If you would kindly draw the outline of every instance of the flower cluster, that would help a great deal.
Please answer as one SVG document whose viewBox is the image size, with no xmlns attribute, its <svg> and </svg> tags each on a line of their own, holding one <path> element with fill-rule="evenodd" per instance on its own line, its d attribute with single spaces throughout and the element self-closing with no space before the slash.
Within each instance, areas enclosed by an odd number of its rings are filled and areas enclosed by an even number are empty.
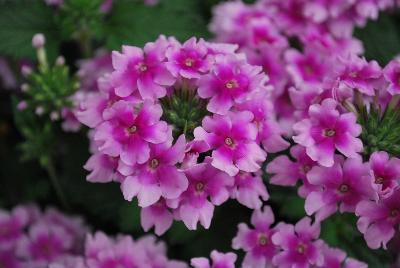
<svg viewBox="0 0 400 268">
<path fill-rule="evenodd" d="M 263 200 L 268 200 L 268 194 L 260 176 L 261 165 L 266 158 L 266 152 L 275 152 L 287 148 L 289 144 L 281 137 L 281 131 L 275 119 L 274 109 L 267 97 L 271 89 L 266 83 L 268 78 L 259 67 L 248 64 L 242 54 L 235 53 L 236 46 L 210 43 L 192 38 L 182 44 L 173 38 L 161 37 L 154 42 L 146 44 L 143 49 L 131 46 L 123 46 L 122 52 L 112 52 L 113 71 L 99 79 L 99 94 L 82 102 L 78 117 L 80 121 L 93 129 L 91 133 L 93 154 L 84 167 L 91 172 L 86 179 L 92 182 L 119 182 L 125 199 L 130 201 L 136 196 L 142 209 L 141 218 L 142 226 L 148 231 L 153 225 L 157 234 L 162 234 L 171 226 L 173 219 L 182 220 L 189 229 L 196 229 L 198 221 L 207 229 L 210 225 L 214 208 L 231 197 L 251 208 L 260 208 Z"/>
<path fill-rule="evenodd" d="M 277 1 L 261 0 L 252 5 L 245 5 L 239 1 L 221 4 L 215 8 L 213 21 L 210 26 L 218 41 L 237 43 L 241 52 L 245 53 L 250 63 L 263 66 L 263 70 L 267 73 L 274 88 L 268 97 L 272 100 L 280 128 L 285 130 L 285 136 L 295 144 L 290 148 L 290 155 L 280 155 L 267 165 L 266 171 L 272 175 L 270 182 L 277 185 L 294 186 L 300 181 L 298 194 L 306 199 L 305 208 L 308 215 L 314 215 L 317 221 L 324 220 L 338 211 L 355 213 L 359 217 L 358 228 L 364 235 L 368 245 L 372 248 L 385 247 L 399 226 L 398 207 L 396 199 L 399 194 L 400 175 L 398 165 L 400 155 L 399 118 L 400 59 L 394 59 L 383 68 L 374 60 L 368 61 L 361 56 L 363 50 L 361 42 L 351 36 L 354 26 L 364 25 L 367 18 L 375 19 L 379 10 L 395 6 L 394 1 L 354 1 L 347 3 L 336 1 L 328 4 L 323 1 Z"/>
<path fill-rule="evenodd" d="M 250 221 L 254 228 L 250 228 L 244 223 L 239 224 L 238 228 L 238 232 L 232 243 L 233 248 L 238 249 L 243 249 L 246 253 L 242 267 L 280 267 L 284 268 L 295 267 L 332 267 L 355 268 L 367 268 L 366 264 L 349 257 L 346 257 L 346 253 L 339 249 L 335 248 L 331 248 L 324 242 L 318 238 L 320 233 L 320 225 L 318 221 L 311 223 L 309 216 L 302 219 L 294 225 L 281 222 L 272 227 L 275 220 L 273 212 L 269 206 L 264 206 L 262 210 L 254 210 Z"/>
<path fill-rule="evenodd" d="M 11 211 L 0 210 L 0 267 L 9 268 L 115 268 L 169 267 L 184 268 L 188 266 L 183 262 L 168 259 L 166 255 L 166 245 L 162 242 L 157 242 L 155 237 L 150 235 L 134 240 L 129 236 L 121 235 L 113 238 L 99 231 L 93 234 L 88 233 L 89 229 L 84 223 L 81 218 L 68 216 L 54 209 L 50 208 L 43 212 L 35 205 L 17 206 Z M 217 254 L 216 259 L 225 259 Z"/>
</svg>

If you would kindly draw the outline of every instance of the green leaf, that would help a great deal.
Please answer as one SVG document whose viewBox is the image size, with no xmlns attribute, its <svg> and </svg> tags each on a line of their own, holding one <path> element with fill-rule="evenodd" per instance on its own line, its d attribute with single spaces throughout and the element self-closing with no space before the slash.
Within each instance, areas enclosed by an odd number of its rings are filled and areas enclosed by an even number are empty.
<svg viewBox="0 0 400 268">
<path fill-rule="evenodd" d="M 385 64 L 392 59 L 392 58 L 400 53 L 400 33 L 398 25 L 399 21 L 399 18 L 393 15 L 384 14 L 380 14 L 378 21 L 369 21 L 365 27 L 361 29 L 357 29 L 355 32 L 355 36 L 361 40 L 365 48 L 365 55 L 367 59 L 372 60 L 377 60 L 381 64 Z"/>
<path fill-rule="evenodd" d="M 27 0 L 8 0 L 4 1 L 0 1 L 0 54 L 10 56 L 19 59 L 26 58 L 35 59 L 35 51 L 31 45 L 31 40 L 34 34 L 39 33 L 43 33 L 46 38 L 46 48 L 51 59 L 54 59 L 57 53 L 58 45 L 59 44 L 58 31 L 53 19 L 53 11 L 40 0 L 33 1 Z"/>
<path fill-rule="evenodd" d="M 206 38 L 210 35 L 207 31 L 207 23 L 203 17 L 197 12 L 202 1 L 172 0 L 166 0 L 153 7 L 146 6 L 140 1 L 122 1 L 116 2 L 113 6 L 112 12 L 108 22 L 105 27 L 106 39 L 106 44 L 109 49 L 120 49 L 122 44 L 126 44 L 139 46 L 143 46 L 146 42 L 153 41 L 161 34 L 168 36 L 175 36 L 178 40 L 182 41 L 193 36 L 202 37 Z"/>
</svg>

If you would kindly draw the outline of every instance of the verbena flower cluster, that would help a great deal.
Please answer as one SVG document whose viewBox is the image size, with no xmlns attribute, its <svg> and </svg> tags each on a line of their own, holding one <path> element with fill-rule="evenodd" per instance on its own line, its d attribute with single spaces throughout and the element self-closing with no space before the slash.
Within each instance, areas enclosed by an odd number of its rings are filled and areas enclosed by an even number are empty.
<svg viewBox="0 0 400 268">
<path fill-rule="evenodd" d="M 252 228 L 244 223 L 239 224 L 238 228 L 238 232 L 232 243 L 233 248 L 243 250 L 246 254 L 241 267 L 280 267 L 284 268 L 288 267 L 327 267 L 360 268 L 367 268 L 366 264 L 349 257 L 346 257 L 346 253 L 337 248 L 332 248 L 319 238 L 320 232 L 320 224 L 318 221 L 312 222 L 311 218 L 307 217 L 302 219 L 294 225 L 281 222 L 272 227 L 275 221 L 273 212 L 269 206 L 264 206 L 262 210 L 255 210 L 252 215 L 251 220 Z"/>
<path fill-rule="evenodd" d="M 100 231 L 91 234 L 88 227 L 81 218 L 68 216 L 52 208 L 42 211 L 36 205 L 22 205 L 14 208 L 10 211 L 0 210 L 0 267 L 9 268 L 130 268 L 154 268 L 158 267 L 171 268 L 184 268 L 188 266 L 184 262 L 168 259 L 166 254 L 167 250 L 165 243 L 156 240 L 154 236 L 148 235 L 136 240 L 127 235 L 119 235 L 115 237 L 108 236 Z M 233 264 L 225 267 L 232 267 L 236 257 L 232 252 L 226 255 L 214 251 L 211 256 L 215 263 Z M 194 258 L 193 263 L 201 263 Z M 204 266 L 196 266 L 193 267 L 206 267 Z"/>
<path fill-rule="evenodd" d="M 189 229 L 196 229 L 198 221 L 207 229 L 210 225 L 214 208 L 232 197 L 251 209 L 261 208 L 262 200 L 268 200 L 268 194 L 260 176 L 261 166 L 268 152 L 277 152 L 290 146 L 282 137 L 276 121 L 272 104 L 268 101 L 267 94 L 271 90 L 267 84 L 268 77 L 262 73 L 262 69 L 248 64 L 242 54 L 235 53 L 236 46 L 210 43 L 192 38 L 182 44 L 175 39 L 162 36 L 154 42 L 146 44 L 144 49 L 124 45 L 121 52 L 112 52 L 113 72 L 99 79 L 99 93 L 82 102 L 78 116 L 80 121 L 93 129 L 91 134 L 93 154 L 84 167 L 91 172 L 87 178 L 90 182 L 119 182 L 125 199 L 130 201 L 136 196 L 142 209 L 141 216 L 142 226 L 148 231 L 153 225 L 157 234 L 162 234 L 171 226 L 173 219 L 182 220 Z"/>
<path fill-rule="evenodd" d="M 252 5 L 246 5 L 240 2 L 234 2 L 223 4 L 215 9 L 215 15 L 211 28 L 219 41 L 238 43 L 252 64 L 262 65 L 275 89 L 271 95 L 281 128 L 286 130 L 285 136 L 295 144 L 290 148 L 290 156 L 280 155 L 267 165 L 266 171 L 272 175 L 270 182 L 277 185 L 294 186 L 300 181 L 298 194 L 306 199 L 305 210 L 308 215 L 314 215 L 317 222 L 324 220 L 338 211 L 355 213 L 359 218 L 357 227 L 364 236 L 368 246 L 375 249 L 386 245 L 398 229 L 400 221 L 399 160 L 400 153 L 398 129 L 399 111 L 400 59 L 394 59 L 383 68 L 375 61 L 368 61 L 360 55 L 363 51 L 361 43 L 351 36 L 354 26 L 364 24 L 367 18 L 376 18 L 378 10 L 395 6 L 393 1 L 355 1 L 344 7 L 340 1 L 328 5 L 317 2 L 295 1 L 259 1 Z M 340 25 L 340 32 L 337 31 L 336 25 Z"/>
</svg>

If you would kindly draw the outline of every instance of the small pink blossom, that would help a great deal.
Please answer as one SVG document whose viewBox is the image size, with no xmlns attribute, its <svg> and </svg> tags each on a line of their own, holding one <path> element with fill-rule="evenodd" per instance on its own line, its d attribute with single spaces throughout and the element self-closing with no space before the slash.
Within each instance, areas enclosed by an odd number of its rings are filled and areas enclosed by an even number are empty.
<svg viewBox="0 0 400 268">
<path fill-rule="evenodd" d="M 186 191 L 182 193 L 180 198 L 179 215 L 189 230 L 196 230 L 198 221 L 207 229 L 209 228 L 213 214 L 214 206 L 222 205 L 229 197 L 229 189 L 233 184 L 233 178 L 218 169 L 217 169 L 210 165 L 211 159 L 207 158 L 203 163 L 195 165 L 184 171 L 189 183 L 189 185 Z"/>
<path fill-rule="evenodd" d="M 249 95 L 249 93 L 263 88 L 265 81 L 265 76 L 261 74 L 261 68 L 259 67 L 252 66 L 237 58 L 231 55 L 227 56 L 219 55 L 215 57 L 216 64 L 211 71 L 211 73 L 200 78 L 199 82 L 198 95 L 202 98 L 206 99 L 210 98 L 207 108 L 210 112 L 224 115 L 227 113 L 234 103 L 240 103 L 246 100 Z"/>
<path fill-rule="evenodd" d="M 144 102 L 142 106 L 138 108 L 133 104 L 122 100 L 115 103 L 110 109 L 105 117 L 106 121 L 101 124 L 96 130 L 94 140 L 102 144 L 98 149 L 103 153 L 113 157 L 120 156 L 122 161 L 129 165 L 137 163 L 142 164 L 148 160 L 150 151 L 149 144 L 159 144 L 165 142 L 169 138 L 168 133 L 168 127 L 165 121 L 159 121 L 162 114 L 162 110 L 160 105 L 155 105 L 148 101 Z"/>
<path fill-rule="evenodd" d="M 154 226 L 156 235 L 161 235 L 167 231 L 171 227 L 173 220 L 173 216 L 169 206 L 169 202 L 162 198 L 154 204 L 150 206 L 142 208 L 140 216 L 142 228 L 147 232 Z"/>
<path fill-rule="evenodd" d="M 230 252 L 228 253 L 222 253 L 215 250 L 214 249 L 211 253 L 211 257 L 212 263 L 210 266 L 209 260 L 206 258 L 201 257 L 197 258 L 192 258 L 191 261 L 191 265 L 195 268 L 235 268 L 235 262 L 237 258 L 236 254 Z"/>
<path fill-rule="evenodd" d="M 239 172 L 235 177 L 235 182 L 231 190 L 231 194 L 232 198 L 234 198 L 240 203 L 252 209 L 261 209 L 263 202 L 261 201 L 266 201 L 270 198 L 266 187 L 261 176 L 259 174 L 255 174 L 247 172 Z"/>
<path fill-rule="evenodd" d="M 382 245 L 385 250 L 387 245 L 387 244 L 393 237 L 396 231 L 399 227 L 400 219 L 400 191 L 397 190 L 389 197 L 378 202 L 368 200 L 364 200 L 358 203 L 355 213 L 360 217 L 357 223 L 357 226 L 360 232 L 364 234 L 364 237 L 369 247 L 373 249 L 380 248 Z"/>
<path fill-rule="evenodd" d="M 308 181 L 313 185 L 319 186 L 319 189 L 308 194 L 305 204 L 305 209 L 308 215 L 316 214 L 316 219 L 320 221 L 328 217 L 337 211 L 339 206 L 340 212 L 354 212 L 357 204 L 363 199 L 368 198 L 372 195 L 372 190 L 370 184 L 368 165 L 364 163 L 359 159 L 347 159 L 342 165 L 339 160 L 331 167 L 327 167 L 315 166 L 307 175 Z"/>
<path fill-rule="evenodd" d="M 400 94 L 400 59 L 394 59 L 387 64 L 383 71 L 383 73 L 384 77 L 389 84 L 387 90 L 391 95 L 395 95 Z"/>
<path fill-rule="evenodd" d="M 156 203 L 161 197 L 168 199 L 174 199 L 179 197 L 188 187 L 188 181 L 184 173 L 175 166 L 178 162 L 182 162 L 184 156 L 185 144 L 185 139 L 183 134 L 172 147 L 170 143 L 159 144 L 150 146 L 150 151 L 148 160 L 142 164 L 138 164 L 131 168 L 131 174 L 127 173 L 120 169 L 120 172 L 127 176 L 122 183 L 121 186 L 122 191 L 126 200 L 130 201 L 137 195 L 139 202 L 139 206 L 146 207 Z"/>
<path fill-rule="evenodd" d="M 342 58 L 339 62 L 339 67 L 336 73 L 336 77 L 338 77 L 341 83 L 352 89 L 357 90 L 366 95 L 371 96 L 375 95 L 375 84 L 382 74 L 381 68 L 377 62 L 373 61 L 367 62 L 364 58 L 360 58 L 354 55 L 347 58 Z"/>
<path fill-rule="evenodd" d="M 399 188 L 400 174 L 400 159 L 394 158 L 389 159 L 388 153 L 382 151 L 380 152 L 374 152 L 370 157 L 369 161 L 371 169 L 371 183 L 372 187 L 380 198 L 386 198 L 390 196 L 395 190 Z"/>
<path fill-rule="evenodd" d="M 121 97 L 126 97 L 132 94 L 140 95 L 144 99 L 148 99 L 152 100 L 166 96 L 166 87 L 171 86 L 175 81 L 171 74 L 167 70 L 164 62 L 165 58 L 165 49 L 167 48 L 167 44 L 160 38 L 156 43 L 148 43 L 143 50 L 137 47 L 129 46 L 122 46 L 122 53 L 114 51 L 112 55 L 112 63 L 115 71 L 111 74 L 112 83 L 115 88 L 115 94 Z"/>
<path fill-rule="evenodd" d="M 187 41 L 182 45 L 177 43 L 169 47 L 166 54 L 168 61 L 165 65 L 174 77 L 178 77 L 179 75 L 184 78 L 190 79 L 195 78 L 200 78 L 201 74 L 204 74 L 208 71 L 209 65 L 207 58 L 207 54 L 208 50 L 205 43 L 203 39 L 200 39 L 198 43 L 194 37 Z"/>
<path fill-rule="evenodd" d="M 267 267 L 271 265 L 272 259 L 278 251 L 278 249 L 272 242 L 271 238 L 276 231 L 270 227 L 274 222 L 274 214 L 269 206 L 265 206 L 262 210 L 255 210 L 252 215 L 251 219 L 251 223 L 254 227 L 254 229 L 250 229 L 245 223 L 240 223 L 238 227 L 238 232 L 232 243 L 232 247 L 235 249 L 243 249 L 246 253 L 243 263 L 243 267 Z"/>
<path fill-rule="evenodd" d="M 290 224 L 281 223 L 276 228 L 276 232 L 272 235 L 272 240 L 274 244 L 280 247 L 282 251 L 273 257 L 273 264 L 283 268 L 298 267 L 309 267 L 313 265 L 322 265 L 324 260 L 323 255 L 319 253 L 323 244 L 323 240 L 317 240 L 320 233 L 320 225 L 318 221 L 311 225 L 311 218 L 305 217 L 294 226 Z"/>
<path fill-rule="evenodd" d="M 29 222 L 29 216 L 28 212 L 25 208 L 21 207 L 16 207 L 10 212 L 5 211 L 0 209 L 0 250 L 13 248 L 16 244 L 23 234 L 23 230 Z"/>
<path fill-rule="evenodd" d="M 212 150 L 212 165 L 217 168 L 226 172 L 231 176 L 235 175 L 240 171 L 251 172 L 255 172 L 260 169 L 260 163 L 264 161 L 266 157 L 266 153 L 259 147 L 255 141 L 257 136 L 257 129 L 255 125 L 251 123 L 254 117 L 250 112 L 245 111 L 233 113 L 231 112 L 224 116 L 215 114 L 213 117 L 204 117 L 202 127 L 198 127 L 194 130 L 195 140 L 205 140 Z"/>
<path fill-rule="evenodd" d="M 307 153 L 313 160 L 324 166 L 328 167 L 334 165 L 334 153 L 336 149 L 348 157 L 354 158 L 358 156 L 358 152 L 362 152 L 363 146 L 361 139 L 355 138 L 361 134 L 361 126 L 357 124 L 356 116 L 352 113 L 340 114 L 336 108 L 338 103 L 332 99 L 324 99 L 321 104 L 315 104 L 310 106 L 309 111 L 309 117 L 295 124 L 293 128 L 297 135 L 292 137 L 295 142 L 306 147 Z"/>
</svg>

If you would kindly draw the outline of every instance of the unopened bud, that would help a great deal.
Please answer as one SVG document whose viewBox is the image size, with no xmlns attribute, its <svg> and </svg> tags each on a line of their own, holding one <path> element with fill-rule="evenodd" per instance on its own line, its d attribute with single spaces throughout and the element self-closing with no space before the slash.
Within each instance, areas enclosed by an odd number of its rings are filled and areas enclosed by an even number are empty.
<svg viewBox="0 0 400 268">
<path fill-rule="evenodd" d="M 42 106 L 38 106 L 35 110 L 35 113 L 39 116 L 43 115 L 44 111 L 44 108 Z"/>
<path fill-rule="evenodd" d="M 20 112 L 21 111 L 25 110 L 28 106 L 26 101 L 21 101 L 17 104 L 17 108 Z"/>
<path fill-rule="evenodd" d="M 38 33 L 34 35 L 32 39 L 32 46 L 37 49 L 42 48 L 45 44 L 45 38 L 43 34 L 39 33 Z"/>
<path fill-rule="evenodd" d="M 62 56 L 58 56 L 55 63 L 57 64 L 55 65 L 64 65 L 65 63 L 65 58 Z"/>
<path fill-rule="evenodd" d="M 28 76 L 32 73 L 32 69 L 31 67 L 27 65 L 23 65 L 21 69 L 21 72 L 25 78 L 26 77 Z"/>
</svg>

